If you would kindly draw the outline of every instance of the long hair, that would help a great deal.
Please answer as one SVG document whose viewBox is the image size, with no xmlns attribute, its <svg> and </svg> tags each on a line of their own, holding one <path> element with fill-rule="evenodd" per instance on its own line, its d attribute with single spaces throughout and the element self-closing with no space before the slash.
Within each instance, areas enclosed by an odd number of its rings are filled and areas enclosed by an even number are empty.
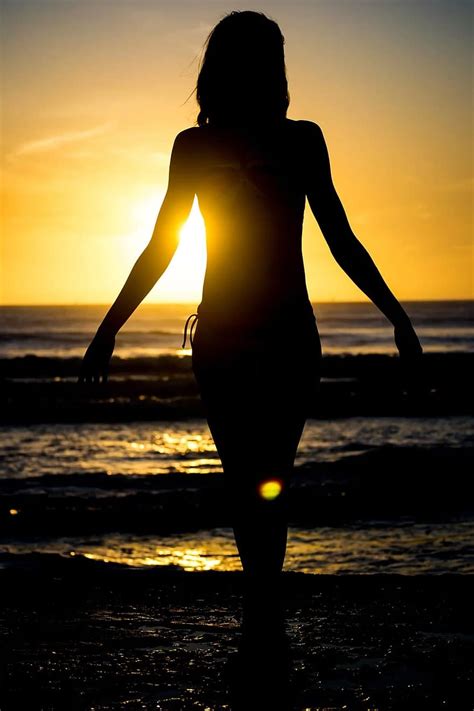
<svg viewBox="0 0 474 711">
<path fill-rule="evenodd" d="M 199 126 L 225 124 L 272 122 L 284 119 L 289 105 L 289 96 L 284 54 L 284 38 L 277 23 L 260 12 L 250 11 L 232 11 L 221 19 L 208 36 L 204 44 L 205 52 L 199 71 L 196 87 L 196 97 L 200 110 L 196 121 Z"/>
</svg>

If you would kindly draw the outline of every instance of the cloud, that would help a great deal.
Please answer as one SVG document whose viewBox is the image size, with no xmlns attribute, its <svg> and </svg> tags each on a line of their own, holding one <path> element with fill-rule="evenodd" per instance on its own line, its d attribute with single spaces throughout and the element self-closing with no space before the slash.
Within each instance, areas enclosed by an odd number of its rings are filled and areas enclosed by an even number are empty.
<svg viewBox="0 0 474 711">
<path fill-rule="evenodd" d="M 114 125 L 111 121 L 86 130 L 72 132 L 68 132 L 21 144 L 18 148 L 11 153 L 9 157 L 15 157 L 37 153 L 52 151 L 69 144 L 84 141 L 107 132 Z"/>
</svg>

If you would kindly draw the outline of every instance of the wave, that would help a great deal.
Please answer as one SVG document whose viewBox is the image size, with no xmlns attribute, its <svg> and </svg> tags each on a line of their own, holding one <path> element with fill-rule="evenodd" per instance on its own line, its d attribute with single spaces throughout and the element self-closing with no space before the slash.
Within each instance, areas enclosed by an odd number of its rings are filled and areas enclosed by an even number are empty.
<svg viewBox="0 0 474 711">
<path fill-rule="evenodd" d="M 52 329 L 45 333 L 26 332 L 22 331 L 0 332 L 0 343 L 5 342 L 11 342 L 38 341 L 46 344 L 50 342 L 71 343 L 80 343 L 87 346 L 88 339 L 92 338 L 93 333 L 81 331 L 56 330 Z M 175 336 L 183 332 L 182 330 L 174 329 L 166 329 L 155 330 L 146 329 L 142 330 L 126 330 L 120 334 L 121 340 L 136 339 L 145 340 L 149 337 L 160 336 Z"/>
<path fill-rule="evenodd" d="M 4 376 L 14 377 L 22 373 L 33 375 L 37 373 L 41 374 L 41 368 L 52 373 L 56 367 L 58 373 L 66 371 L 76 372 L 83 358 L 76 356 L 61 357 L 55 356 L 40 356 L 32 353 L 11 357 L 0 358 L 0 373 Z M 150 355 L 126 357 L 114 354 L 111 360 L 111 372 L 118 372 L 124 369 L 138 373 L 152 366 L 155 370 L 173 366 L 179 369 L 185 364 L 190 365 L 190 354 L 174 353 L 158 353 L 154 355 Z M 327 353 L 323 351 L 323 359 L 326 369 L 337 368 L 343 368 L 348 371 L 352 368 L 362 368 L 365 364 L 374 367 L 391 368 L 399 359 L 398 354 L 373 352 L 369 353 Z M 474 355 L 464 349 L 446 352 L 443 348 L 438 351 L 424 353 L 424 359 L 428 367 L 436 368 L 440 366 L 448 368 L 461 367 L 466 369 L 472 367 Z M 456 342 L 457 338 L 453 336 L 452 343 Z"/>
<path fill-rule="evenodd" d="M 153 357 L 122 358 L 116 355 L 111 359 L 109 383 L 98 386 L 77 386 L 81 358 L 44 358 L 33 355 L 0 360 L 0 370 L 3 380 L 0 421 L 6 424 L 37 422 L 123 422 L 135 420 L 162 420 L 206 416 L 194 375 L 190 355 L 161 355 Z M 324 354 L 321 367 L 321 388 L 309 412 L 309 417 L 344 417 L 358 415 L 377 415 L 434 416 L 472 413 L 472 386 L 473 354 L 458 352 L 424 353 L 423 382 L 419 393 L 407 393 L 398 356 L 383 354 Z"/>
<path fill-rule="evenodd" d="M 156 532 L 161 534 L 231 526 L 233 500 L 227 496 L 225 476 L 221 473 L 206 474 L 130 475 L 71 472 L 71 474 L 0 480 L 0 503 L 3 510 L 11 513 L 0 518 L 0 533 L 5 536 L 32 535 L 70 535 L 108 531 Z M 339 524 L 348 521 L 412 516 L 417 520 L 442 520 L 449 515 L 474 515 L 474 447 L 409 447 L 381 446 L 367 451 L 341 457 L 334 461 L 306 463 L 296 467 L 287 491 L 290 523 L 307 527 Z"/>
</svg>

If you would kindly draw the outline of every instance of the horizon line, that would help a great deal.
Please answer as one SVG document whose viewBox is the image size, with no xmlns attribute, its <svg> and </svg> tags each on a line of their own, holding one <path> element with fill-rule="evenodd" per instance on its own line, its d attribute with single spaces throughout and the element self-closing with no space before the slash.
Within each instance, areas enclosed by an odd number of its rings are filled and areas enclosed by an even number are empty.
<svg viewBox="0 0 474 711">
<path fill-rule="evenodd" d="M 98 306 L 103 307 L 107 306 L 111 307 L 113 302 L 42 302 L 36 303 L 8 303 L 0 304 L 0 308 L 19 307 L 68 307 L 75 306 L 79 307 L 88 306 Z M 462 298 L 435 298 L 413 299 L 397 299 L 401 303 L 448 302 L 474 301 L 474 297 L 466 297 Z M 364 300 L 310 300 L 310 304 L 372 304 L 378 308 L 370 299 Z M 178 306 L 193 305 L 200 302 L 191 300 L 189 301 L 172 301 L 152 302 L 142 303 L 138 305 L 135 311 L 141 306 Z"/>
</svg>

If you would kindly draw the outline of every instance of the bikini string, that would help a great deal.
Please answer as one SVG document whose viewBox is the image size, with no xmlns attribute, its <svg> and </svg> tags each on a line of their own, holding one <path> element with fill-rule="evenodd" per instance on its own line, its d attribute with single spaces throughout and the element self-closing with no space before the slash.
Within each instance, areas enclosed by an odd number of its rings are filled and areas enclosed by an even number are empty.
<svg viewBox="0 0 474 711">
<path fill-rule="evenodd" d="M 193 317 L 194 319 L 191 325 L 190 330 L 190 343 L 192 348 L 193 341 L 193 337 L 194 329 L 196 325 L 199 315 L 198 313 L 192 313 L 187 319 L 184 328 L 184 335 L 182 347 L 184 349 L 186 345 L 187 332 L 188 324 Z"/>
</svg>

